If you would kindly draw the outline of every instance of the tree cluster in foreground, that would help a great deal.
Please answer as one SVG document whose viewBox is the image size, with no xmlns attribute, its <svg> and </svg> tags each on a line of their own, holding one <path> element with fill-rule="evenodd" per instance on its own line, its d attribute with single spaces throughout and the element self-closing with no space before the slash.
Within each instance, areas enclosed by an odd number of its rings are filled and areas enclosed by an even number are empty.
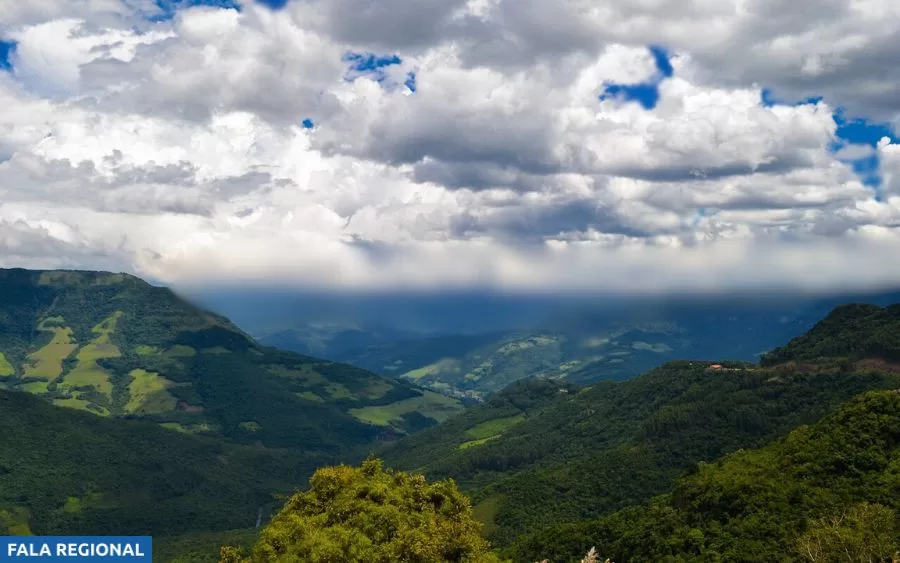
<svg viewBox="0 0 900 563">
<path fill-rule="evenodd" d="M 468 500 L 450 479 L 429 484 L 423 476 L 383 468 L 381 462 L 371 458 L 358 467 L 338 466 L 319 469 L 310 480 L 309 490 L 295 494 L 261 534 L 248 559 L 236 548 L 222 548 L 222 563 L 319 562 L 401 562 L 595 561 L 598 553 L 583 557 L 592 544 L 600 546 L 603 554 L 616 561 L 759 561 L 862 562 L 897 561 L 900 545 L 900 391 L 880 391 L 863 394 L 815 425 L 802 427 L 763 448 L 732 453 L 713 464 L 703 464 L 677 481 L 670 493 L 597 519 L 545 529 L 502 551 L 492 552 Z"/>
<path fill-rule="evenodd" d="M 321 468 L 310 478 L 308 490 L 294 494 L 262 532 L 248 560 L 237 548 L 223 547 L 222 563 L 264 563 L 305 561 L 312 562 L 382 562 L 409 561 L 430 562 L 449 561 L 488 563 L 498 561 L 481 535 L 481 526 L 473 516 L 470 503 L 451 480 L 428 483 L 423 476 L 384 469 L 380 460 L 369 458 L 360 467 L 336 466 Z"/>
</svg>

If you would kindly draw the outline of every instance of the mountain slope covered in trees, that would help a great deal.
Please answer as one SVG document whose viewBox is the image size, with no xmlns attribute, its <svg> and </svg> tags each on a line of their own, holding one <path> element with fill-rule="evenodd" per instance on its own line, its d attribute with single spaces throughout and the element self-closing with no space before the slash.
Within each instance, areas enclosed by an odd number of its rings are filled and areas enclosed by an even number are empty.
<svg viewBox="0 0 900 563">
<path fill-rule="evenodd" d="M 0 269 L 0 449 L 0 530 L 8 533 L 73 534 L 151 533 L 156 536 L 252 526 L 274 503 L 273 494 L 288 492 L 322 464 L 358 460 L 381 440 L 434 424 L 462 407 L 454 400 L 345 365 L 260 346 L 226 319 L 196 308 L 169 291 L 124 274 L 75 271 L 37 271 Z"/>
<path fill-rule="evenodd" d="M 0 270 L 0 386 L 36 394 L 57 405 L 85 410 L 98 415 L 147 419 L 183 432 L 219 436 L 238 443 L 253 443 L 334 453 L 371 442 L 385 432 L 396 434 L 434 424 L 461 408 L 454 400 L 352 367 L 260 346 L 226 319 L 194 307 L 165 288 L 155 287 L 129 275 L 98 272 Z"/>
<path fill-rule="evenodd" d="M 675 483 L 671 491 L 645 505 L 633 507 L 593 521 L 551 527 L 520 540 L 508 554 L 519 562 L 547 556 L 554 562 L 577 561 L 584 544 L 602 546 L 602 553 L 619 561 L 887 561 L 890 556 L 900 556 L 900 406 L 900 390 L 865 393 L 813 426 L 802 426 L 762 449 L 732 452 L 711 465 L 702 463 Z"/>
<path fill-rule="evenodd" d="M 857 355 L 812 358 L 798 364 L 785 355 L 774 363 L 770 354 L 765 365 L 723 362 L 721 369 L 712 369 L 709 362 L 674 361 L 632 380 L 620 383 L 604 382 L 580 390 L 548 381 L 521 382 L 440 426 L 408 438 L 383 453 L 388 463 L 403 469 L 420 470 L 433 477 L 454 477 L 473 498 L 477 514 L 486 522 L 488 537 L 501 546 L 514 544 L 521 535 L 546 527 L 594 518 L 643 502 L 668 490 L 679 476 L 702 462 L 710 462 L 730 452 L 762 446 L 801 425 L 813 423 L 853 397 L 869 390 L 900 388 L 900 371 L 870 350 Z M 900 322 L 880 323 L 893 309 L 861 307 L 856 330 L 866 333 L 877 323 L 888 334 L 900 333 Z M 843 315 L 843 307 L 812 328 L 809 342 L 817 341 L 835 321 L 833 315 Z"/>
<path fill-rule="evenodd" d="M 40 398 L 23 392 L 0 391 L 0 514 L 0 534 L 79 535 L 173 535 L 202 530 L 222 530 L 253 526 L 260 511 L 268 515 L 276 501 L 272 494 L 290 492 L 299 476 L 305 475 L 332 458 L 296 451 L 230 444 L 217 439 L 181 434 L 144 421 L 113 420 L 77 410 L 57 407 Z"/>
</svg>

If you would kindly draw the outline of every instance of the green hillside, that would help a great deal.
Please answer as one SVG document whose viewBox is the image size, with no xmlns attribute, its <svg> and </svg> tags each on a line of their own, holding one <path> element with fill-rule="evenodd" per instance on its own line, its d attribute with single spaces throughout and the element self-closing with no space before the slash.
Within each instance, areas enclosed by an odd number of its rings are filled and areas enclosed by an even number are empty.
<svg viewBox="0 0 900 563">
<path fill-rule="evenodd" d="M 0 514 L 0 534 L 25 535 L 179 535 L 190 531 L 252 528 L 261 509 L 267 515 L 277 505 L 273 494 L 290 492 L 301 475 L 306 475 L 329 459 L 319 455 L 261 447 L 227 444 L 219 440 L 176 433 L 147 422 L 111 419 L 53 405 L 27 393 L 0 391 Z"/>
<path fill-rule="evenodd" d="M 672 362 L 635 379 L 621 383 L 606 382 L 580 390 L 544 381 L 521 382 L 440 426 L 412 436 L 382 453 L 388 463 L 402 469 L 420 470 L 433 477 L 454 477 L 473 498 L 476 513 L 485 521 L 489 538 L 500 546 L 513 544 L 519 535 L 545 527 L 597 517 L 644 501 L 667 490 L 681 474 L 702 461 L 710 461 L 738 449 L 759 447 L 803 424 L 812 423 L 858 394 L 869 390 L 900 388 L 900 374 L 852 366 L 846 370 L 826 362 L 816 369 L 798 369 L 787 366 L 769 369 L 743 363 L 724 363 L 724 369 L 709 369 L 709 362 Z"/>
<path fill-rule="evenodd" d="M 373 345 L 360 349 L 341 351 L 334 356 L 340 360 L 381 374 L 393 376 L 442 393 L 465 399 L 481 399 L 521 379 L 536 377 L 567 380 L 579 383 L 601 379 L 627 379 L 678 355 L 687 345 L 678 328 L 662 325 L 647 325 L 636 327 L 595 328 L 582 334 L 549 331 L 468 336 L 453 335 Z"/>
<path fill-rule="evenodd" d="M 608 380 L 627 380 L 666 362 L 688 358 L 724 358 L 756 362 L 761 354 L 803 333 L 831 310 L 834 306 L 808 300 L 792 305 L 785 302 L 713 300 L 695 302 L 646 304 L 596 310 L 589 304 L 561 312 L 538 326 L 527 330 L 474 335 L 441 335 L 413 339 L 377 340 L 377 334 L 370 334 L 370 343 L 356 347 L 331 348 L 327 357 L 465 399 L 481 399 L 520 379 L 534 377 L 565 380 L 582 385 Z M 296 350 L 306 350 L 308 339 L 299 331 L 286 331 L 263 339 Z M 362 333 L 356 331 L 356 340 L 363 341 Z"/>
<path fill-rule="evenodd" d="M 848 304 L 835 309 L 808 332 L 792 340 L 786 345 L 776 349 L 764 356 L 761 361 L 765 365 L 774 365 L 790 362 L 801 362 L 818 361 L 824 358 L 838 358 L 847 361 L 852 361 L 868 358 L 877 358 L 890 362 L 900 362 L 900 305 L 885 307 L 861 304 Z"/>
<path fill-rule="evenodd" d="M 196 308 L 169 291 L 124 274 L 71 271 L 34 271 L 0 269 L 0 425 L 5 439 L 0 443 L 0 532 L 16 534 L 152 534 L 157 537 L 190 534 L 173 544 L 194 545 L 193 534 L 251 527 L 277 504 L 274 494 L 288 493 L 322 464 L 358 460 L 381 440 L 433 425 L 462 409 L 457 401 L 352 367 L 260 346 L 224 318 Z"/>
<path fill-rule="evenodd" d="M 761 449 L 731 453 L 715 463 L 698 465 L 692 473 L 678 480 L 671 492 L 642 505 L 593 521 L 553 527 L 523 539 L 510 553 L 516 561 L 529 561 L 548 556 L 553 562 L 578 561 L 585 545 L 599 545 L 603 554 L 617 561 L 886 561 L 900 549 L 900 391 L 868 392 L 816 424 L 795 429 L 788 436 Z"/>
<path fill-rule="evenodd" d="M 148 419 L 180 432 L 225 437 L 230 441 L 335 453 L 370 443 L 385 432 L 396 435 L 439 422 L 461 407 L 450 399 L 439 404 L 433 398 L 407 384 L 378 376 L 361 369 L 260 346 L 222 317 L 197 309 L 165 288 L 155 287 L 129 275 L 97 272 L 0 270 L 0 387 L 37 394 L 56 405 L 83 410 L 102 416 Z M 389 410 L 399 403 L 397 416 L 372 417 L 372 409 Z"/>
</svg>

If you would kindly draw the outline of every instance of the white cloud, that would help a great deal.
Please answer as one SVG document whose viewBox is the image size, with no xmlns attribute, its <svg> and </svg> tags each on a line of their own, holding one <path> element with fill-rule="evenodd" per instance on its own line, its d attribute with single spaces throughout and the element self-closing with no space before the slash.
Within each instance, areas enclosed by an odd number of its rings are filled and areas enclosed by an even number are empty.
<svg viewBox="0 0 900 563">
<path fill-rule="evenodd" d="M 884 256 L 900 250 L 900 148 L 887 142 L 876 149 L 852 143 L 833 155 L 835 106 L 870 107 L 874 117 L 897 118 L 900 107 L 881 94 L 900 84 L 888 47 L 900 16 L 885 2 L 870 1 L 869 12 L 832 0 L 809 16 L 782 2 L 613 2 L 424 2 L 398 7 L 354 0 L 296 0 L 280 13 L 250 3 L 238 11 L 196 6 L 156 24 L 140 20 L 153 6 L 109 0 L 102 2 L 42 2 L 3 9 L 1 34 L 18 42 L 11 73 L 0 73 L 0 265 L 105 267 L 132 271 L 174 283 L 211 278 L 282 278 L 329 287 L 462 284 L 490 284 L 511 288 L 589 288 L 641 291 L 775 284 L 807 285 L 881 283 L 900 273 Z M 647 44 L 672 46 L 675 76 L 661 80 L 656 108 L 598 98 L 606 82 L 633 84 L 661 79 Z M 403 57 L 402 63 L 384 68 L 384 81 L 359 71 L 351 74 L 342 56 L 351 51 Z M 849 161 L 874 155 L 881 160 L 884 180 L 881 202 L 854 172 Z M 759 102 L 763 85 L 785 96 L 825 94 L 820 104 L 764 107 Z M 415 72 L 415 94 L 400 87 Z"/>
</svg>

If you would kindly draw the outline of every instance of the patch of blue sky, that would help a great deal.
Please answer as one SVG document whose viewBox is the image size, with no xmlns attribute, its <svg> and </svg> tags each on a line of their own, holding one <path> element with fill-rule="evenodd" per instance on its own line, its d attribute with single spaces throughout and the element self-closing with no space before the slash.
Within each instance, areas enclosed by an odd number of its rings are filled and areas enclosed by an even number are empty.
<svg viewBox="0 0 900 563">
<path fill-rule="evenodd" d="M 810 104 L 815 105 L 824 99 L 820 96 L 814 97 L 809 97 L 796 101 L 791 102 L 777 98 L 772 90 L 768 88 L 763 88 L 761 91 L 760 103 L 765 107 L 772 107 L 778 105 L 784 105 L 797 106 Z"/>
<path fill-rule="evenodd" d="M 416 73 L 412 71 L 407 73 L 407 77 L 403 85 L 408 88 L 411 93 L 415 93 L 417 90 Z"/>
<path fill-rule="evenodd" d="M 667 50 L 661 46 L 651 45 L 649 49 L 654 59 L 657 70 L 662 76 L 667 78 L 673 76 L 674 72 L 674 69 L 671 63 L 670 56 Z"/>
<path fill-rule="evenodd" d="M 8 41 L 0 39 L 0 71 L 12 71 L 12 58 L 16 48 L 16 43 L 12 41 Z"/>
<path fill-rule="evenodd" d="M 833 119 L 836 125 L 835 140 L 828 148 L 830 152 L 851 166 L 863 183 L 873 189 L 876 201 L 881 199 L 880 190 L 882 182 L 881 164 L 876 148 L 881 139 L 886 138 L 892 143 L 900 142 L 896 133 L 890 124 L 871 120 L 864 117 L 849 117 L 843 107 L 838 106 L 833 111 Z M 770 89 L 762 89 L 760 104 L 766 107 L 781 105 L 798 106 L 808 104 L 816 104 L 824 99 L 821 97 L 808 97 L 794 102 L 778 99 Z M 872 150 L 847 150 L 855 147 L 867 147 Z"/>
<path fill-rule="evenodd" d="M 829 148 L 839 156 L 841 150 L 850 145 L 864 145 L 872 148 L 871 153 L 860 158 L 845 159 L 864 183 L 875 190 L 875 198 L 880 201 L 881 197 L 880 190 L 882 182 L 881 164 L 879 155 L 876 148 L 882 139 L 887 138 L 891 144 L 898 143 L 898 137 L 889 124 L 871 121 L 865 118 L 848 118 L 843 109 L 839 108 L 832 116 L 837 126 L 836 131 L 837 141 Z"/>
<path fill-rule="evenodd" d="M 287 4 L 289 0 L 256 0 L 256 3 L 263 5 L 273 10 L 279 10 L 284 8 Z"/>
<path fill-rule="evenodd" d="M 697 209 L 694 216 L 692 220 L 692 227 L 696 228 L 705 217 L 707 217 L 707 211 L 705 207 L 702 207 Z"/>
<path fill-rule="evenodd" d="M 401 70 L 389 70 L 390 68 L 402 65 L 404 61 L 398 54 L 385 55 L 368 52 L 347 52 L 341 60 L 349 64 L 344 79 L 348 81 L 352 81 L 363 76 L 369 78 L 388 88 L 399 87 L 401 79 L 407 93 L 414 93 L 418 90 L 416 71 L 407 71 L 405 76 L 400 74 Z"/>
<path fill-rule="evenodd" d="M 378 82 L 384 82 L 387 78 L 386 68 L 392 66 L 402 64 L 402 59 L 397 55 L 378 55 L 373 53 L 363 52 L 348 52 L 343 57 L 343 61 L 349 63 L 348 72 L 344 79 L 351 81 L 362 76 L 367 76 Z"/>
<path fill-rule="evenodd" d="M 215 7 L 225 9 L 241 10 L 241 4 L 236 0 L 155 0 L 155 4 L 159 12 L 148 19 L 155 22 L 166 21 L 173 19 L 179 10 L 197 6 L 204 6 Z"/>
<path fill-rule="evenodd" d="M 656 66 L 657 73 L 646 82 L 632 84 L 612 83 L 605 83 L 603 90 L 599 97 L 600 100 L 615 99 L 625 102 L 632 101 L 639 103 L 645 109 L 650 110 L 656 107 L 659 100 L 659 85 L 665 79 L 671 77 L 674 73 L 674 69 L 671 63 L 670 56 L 667 50 L 660 46 L 649 46 L 648 48 Z"/>
</svg>

